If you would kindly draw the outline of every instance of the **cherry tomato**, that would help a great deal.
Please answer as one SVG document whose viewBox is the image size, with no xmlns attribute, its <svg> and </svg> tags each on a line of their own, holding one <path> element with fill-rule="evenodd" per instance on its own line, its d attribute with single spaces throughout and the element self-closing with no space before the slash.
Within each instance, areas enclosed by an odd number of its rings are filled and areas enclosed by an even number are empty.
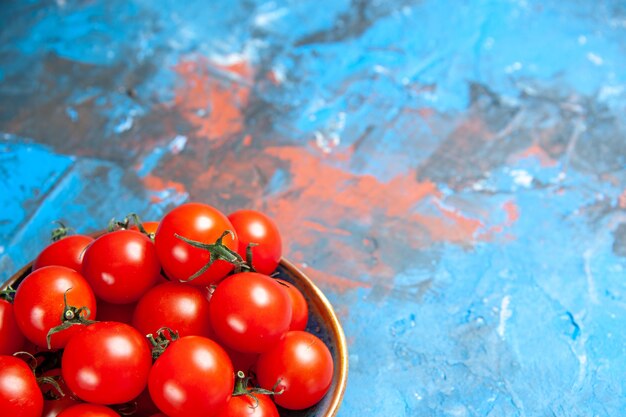
<svg viewBox="0 0 626 417">
<path fill-rule="evenodd" d="M 137 330 L 126 324 L 114 322 L 99 322 L 85 327 L 68 342 L 62 357 L 62 375 L 68 387 L 82 400 L 98 404 L 117 404 L 127 402 L 138 396 L 146 386 L 148 376 L 152 362 L 151 351 L 145 339 Z"/>
<path fill-rule="evenodd" d="M 159 225 L 159 222 L 153 221 L 146 221 L 148 222 L 143 222 L 141 223 L 145 231 L 150 235 L 154 236 Z M 129 230 L 139 231 L 139 229 L 136 225 L 132 225 Z"/>
<path fill-rule="evenodd" d="M 68 408 L 62 411 L 57 417 L 120 417 L 120 415 L 111 409 L 107 407 L 101 405 L 91 404 L 79 404 Z"/>
<path fill-rule="evenodd" d="M 207 250 L 195 247 L 175 236 L 176 234 L 191 240 L 208 244 L 214 244 L 226 230 L 234 231 L 234 228 L 226 216 L 216 209 L 208 205 L 196 203 L 187 203 L 173 209 L 162 219 L 157 230 L 155 238 L 156 248 L 164 270 L 169 278 L 180 281 L 187 280 L 209 263 L 210 259 L 210 254 Z M 233 264 L 222 260 L 216 260 L 205 272 L 190 282 L 195 285 L 205 286 L 217 281 L 226 276 L 233 268 Z M 222 244 L 233 251 L 238 249 L 238 239 L 234 233 L 223 237 Z"/>
<path fill-rule="evenodd" d="M 239 352 L 230 348 L 226 345 L 222 344 L 222 346 L 229 356 L 233 365 L 235 372 L 239 371 L 243 371 L 246 373 L 251 370 L 252 370 L 258 359 L 259 355 L 258 353 Z"/>
<path fill-rule="evenodd" d="M 149 417 L 159 412 L 158 407 L 154 403 L 150 395 L 148 387 L 146 387 L 139 396 L 132 401 L 132 402 L 137 404 L 136 413 L 132 414 L 135 417 Z"/>
<path fill-rule="evenodd" d="M 36 258 L 33 263 L 32 269 L 35 270 L 45 266 L 55 265 L 67 267 L 81 273 L 83 256 L 86 249 L 95 239 L 85 235 L 70 235 L 52 243 L 43 250 Z"/>
<path fill-rule="evenodd" d="M 58 399 L 52 400 L 44 400 L 43 411 L 41 417 L 58 417 L 59 414 L 66 409 L 81 403 L 77 400 L 69 396 L 65 396 Z"/>
<path fill-rule="evenodd" d="M 330 388 L 333 375 L 333 361 L 330 352 L 324 343 L 317 337 L 309 333 L 301 331 L 290 331 L 280 342 L 270 350 L 260 355 L 256 368 L 258 381 L 261 386 L 266 389 L 284 390 L 282 394 L 274 396 L 275 403 L 285 408 L 295 410 L 307 408 L 319 402 Z"/>
<path fill-rule="evenodd" d="M 19 417 L 40 417 L 43 409 L 43 397 L 33 372 L 25 362 L 13 356 L 0 355 L 0 411 L 4 416 Z"/>
<path fill-rule="evenodd" d="M 75 395 L 67 386 L 61 375 L 61 368 L 55 368 L 44 373 L 44 376 L 49 377 L 53 377 L 57 382 L 61 391 L 64 395 L 62 396 L 58 389 L 51 384 L 44 382 L 40 384 L 40 388 L 44 396 L 44 403 L 42 417 L 57 417 L 60 412 L 72 406 L 80 403 L 80 401 Z"/>
<path fill-rule="evenodd" d="M 61 266 L 47 266 L 36 270 L 29 274 L 18 287 L 14 299 L 14 310 L 18 326 L 24 335 L 31 341 L 39 346 L 47 346 L 47 334 L 51 328 L 61 325 L 61 320 L 64 310 L 64 295 L 66 295 L 68 305 L 78 308 L 87 307 L 90 313 L 89 319 L 94 319 L 96 314 L 96 301 L 92 289 L 84 278 L 77 272 L 69 268 Z M 82 326 L 72 326 L 51 336 L 51 348 L 63 348 L 67 342 Z"/>
<path fill-rule="evenodd" d="M 235 350 L 242 352 L 262 352 L 270 348 L 279 341 L 288 330 L 291 319 L 291 302 L 286 289 L 271 278 L 263 274 L 247 272 L 230 276 L 219 284 L 212 295 L 209 312 L 212 326 L 217 338 L 224 344 Z"/>
<path fill-rule="evenodd" d="M 134 327 L 144 334 L 154 333 L 162 327 L 167 327 L 178 332 L 180 336 L 196 335 L 200 336 L 211 337 L 212 333 L 209 317 L 209 310 L 208 291 L 188 284 L 173 282 L 167 282 L 151 288 L 139 301 L 135 310 L 132 322 Z"/>
<path fill-rule="evenodd" d="M 25 344 L 25 338 L 19 328 L 16 321 L 13 305 L 8 301 L 0 299 L 0 355 L 11 355 L 20 349 Z"/>
<path fill-rule="evenodd" d="M 128 324 L 132 324 L 132 319 L 137 303 L 123 304 L 114 304 L 101 300 L 97 300 L 98 316 L 98 321 L 113 321 Z"/>
<path fill-rule="evenodd" d="M 150 373 L 148 386 L 153 401 L 163 413 L 170 417 L 213 417 L 230 399 L 234 384 L 234 377 L 233 368 L 227 354 L 218 344 L 207 338 L 199 336 L 186 336 L 172 342 L 155 362 Z"/>
<path fill-rule="evenodd" d="M 124 304 L 135 302 L 150 288 L 155 284 L 160 272 L 160 265 L 154 244 L 148 237 L 138 232 L 129 230 L 118 230 L 101 236 L 92 243 L 86 251 L 83 260 L 83 274 L 91 285 L 97 297 L 111 303 Z"/>
<path fill-rule="evenodd" d="M 229 215 L 228 218 L 234 227 L 239 239 L 238 253 L 245 259 L 247 249 L 249 242 L 258 244 L 252 248 L 252 265 L 256 271 L 268 275 L 272 274 L 276 269 L 280 261 L 282 254 L 282 239 L 276 224 L 268 217 L 264 214 L 258 211 L 252 210 L 240 210 Z"/>
<path fill-rule="evenodd" d="M 308 305 L 302 293 L 292 284 L 286 281 L 279 279 L 275 279 L 286 288 L 291 300 L 292 310 L 292 316 L 289 330 L 305 330 L 308 320 Z"/>
<path fill-rule="evenodd" d="M 225 407 L 220 412 L 217 417 L 279 417 L 278 410 L 269 396 L 262 394 L 254 394 L 254 397 L 247 395 L 243 395 L 233 396 Z"/>
</svg>

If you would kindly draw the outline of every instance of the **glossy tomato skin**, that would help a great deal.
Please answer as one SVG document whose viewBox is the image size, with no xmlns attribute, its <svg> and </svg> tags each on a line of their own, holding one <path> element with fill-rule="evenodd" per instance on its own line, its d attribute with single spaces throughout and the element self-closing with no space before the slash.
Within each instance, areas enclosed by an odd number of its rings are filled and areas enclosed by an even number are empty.
<svg viewBox="0 0 626 417">
<path fill-rule="evenodd" d="M 235 372 L 242 371 L 247 375 L 249 371 L 253 370 L 259 355 L 258 353 L 242 352 L 237 351 L 230 348 L 226 345 L 222 343 L 221 345 L 226 352 L 231 360 Z"/>
<path fill-rule="evenodd" d="M 292 316 L 289 330 L 305 330 L 308 322 L 308 305 L 302 293 L 292 284 L 286 281 L 279 279 L 275 279 L 285 287 L 290 297 L 292 308 Z"/>
<path fill-rule="evenodd" d="M 136 231 L 128 230 L 119 230 L 102 235 L 91 244 L 85 253 L 83 261 L 83 273 L 98 298 L 114 304 L 125 304 L 135 302 L 150 288 L 156 283 L 160 272 L 160 265 L 154 244 L 148 237 Z"/>
<path fill-rule="evenodd" d="M 172 280 L 181 281 L 186 281 L 209 262 L 210 256 L 208 251 L 194 247 L 176 237 L 177 234 L 191 240 L 209 244 L 213 244 L 227 230 L 233 231 L 233 235 L 224 236 L 222 243 L 231 250 L 236 251 L 238 247 L 238 239 L 230 222 L 226 216 L 216 209 L 208 205 L 197 203 L 188 203 L 177 207 L 164 216 L 160 223 L 155 236 L 155 245 L 164 270 Z M 194 285 L 205 286 L 218 281 L 234 269 L 231 263 L 221 260 L 216 260 L 202 275 L 189 282 Z"/>
<path fill-rule="evenodd" d="M 218 340 L 232 349 L 242 352 L 262 352 L 269 349 L 282 338 L 284 334 L 288 331 L 291 320 L 291 303 L 286 289 L 270 277 L 258 273 L 246 272 L 230 276 L 220 283 L 213 293 L 210 304 L 210 314 L 211 324 Z"/>
<path fill-rule="evenodd" d="M 309 333 L 301 331 L 290 331 L 273 349 L 260 355 L 256 368 L 258 381 L 262 388 L 272 389 L 278 380 L 277 391 L 284 389 L 283 393 L 275 396 L 275 402 L 285 408 L 295 410 L 305 409 L 319 402 L 330 388 L 333 375 L 333 361 L 330 352 L 324 343 L 317 337 Z"/>
<path fill-rule="evenodd" d="M 155 414 L 159 413 L 159 409 L 154 403 L 150 395 L 147 385 L 142 393 L 131 402 L 138 404 L 137 405 L 137 411 L 132 415 L 135 417 L 149 417 Z"/>
<path fill-rule="evenodd" d="M 17 323 L 24 336 L 36 345 L 43 347 L 47 346 L 46 336 L 49 330 L 61 324 L 61 319 L 64 309 L 64 295 L 67 291 L 67 304 L 78 308 L 87 307 L 91 313 L 89 319 L 95 319 L 97 307 L 94 293 L 86 280 L 77 272 L 69 268 L 61 266 L 46 266 L 34 271 L 26 277 L 17 289 L 14 300 L 14 309 Z M 51 348 L 63 348 L 71 337 L 79 330 L 81 326 L 76 325 L 51 336 Z"/>
<path fill-rule="evenodd" d="M 274 221 L 264 214 L 255 210 L 241 210 L 230 214 L 228 218 L 232 223 L 239 238 L 238 253 L 246 260 L 247 249 L 249 242 L 258 244 L 252 248 L 252 263 L 254 268 L 257 272 L 269 275 L 275 271 L 280 261 L 282 254 L 282 239 L 279 231 Z"/>
<path fill-rule="evenodd" d="M 114 322 L 99 322 L 85 327 L 68 342 L 62 357 L 62 375 L 68 387 L 83 401 L 99 404 L 118 404 L 130 401 L 139 395 L 146 386 L 152 360 L 150 348 L 144 337 L 137 330 L 126 324 Z"/>
<path fill-rule="evenodd" d="M 120 417 L 120 415 L 111 409 L 107 407 L 101 405 L 91 404 L 79 404 L 68 408 L 62 411 L 57 417 Z"/>
<path fill-rule="evenodd" d="M 40 417 L 43 409 L 43 397 L 39 388 L 33 372 L 25 362 L 12 356 L 0 355 L 0 412 L 4 415 L 14 417 Z"/>
<path fill-rule="evenodd" d="M 70 235 L 52 243 L 41 251 L 33 263 L 32 269 L 35 270 L 45 266 L 49 266 L 53 265 L 64 266 L 74 270 L 80 273 L 82 269 L 83 256 L 86 249 L 94 240 L 94 238 L 86 235 Z"/>
<path fill-rule="evenodd" d="M 137 303 L 123 304 L 117 304 L 109 303 L 103 300 L 97 300 L 98 316 L 98 321 L 114 321 L 132 325 L 132 319 Z"/>
<path fill-rule="evenodd" d="M 176 282 L 167 282 L 151 288 L 139 301 L 135 309 L 132 322 L 134 327 L 144 334 L 154 333 L 162 327 L 167 327 L 178 332 L 180 337 L 191 335 L 197 335 L 211 338 L 212 334 L 209 316 L 209 310 L 208 291 L 198 287 Z"/>
<path fill-rule="evenodd" d="M 233 367 L 225 351 L 216 343 L 210 339 L 199 336 L 186 336 L 170 344 L 165 351 L 155 362 L 151 370 L 148 384 L 151 397 L 159 409 L 169 417 L 214 417 L 222 407 L 226 405 L 232 394 L 234 383 Z"/>
<path fill-rule="evenodd" d="M 0 355 L 10 355 L 18 351 L 25 344 L 25 338 L 18 326 L 15 316 L 13 305 L 8 301 L 0 299 Z"/>
<path fill-rule="evenodd" d="M 233 396 L 225 407 L 220 412 L 217 417 L 279 417 L 278 410 L 269 396 L 261 394 L 254 394 L 258 402 L 253 397 L 246 395 Z"/>
<path fill-rule="evenodd" d="M 159 222 L 153 221 L 145 221 L 147 222 L 142 222 L 142 225 L 145 231 L 149 234 L 153 236 L 158 228 Z M 132 225 L 129 230 L 132 230 L 139 231 L 139 229 L 136 225 Z"/>
<path fill-rule="evenodd" d="M 42 411 L 41 417 L 58 417 L 59 414 L 66 409 L 75 405 L 80 404 L 79 401 L 69 396 L 67 396 L 54 400 L 44 400 L 43 413 Z"/>
</svg>

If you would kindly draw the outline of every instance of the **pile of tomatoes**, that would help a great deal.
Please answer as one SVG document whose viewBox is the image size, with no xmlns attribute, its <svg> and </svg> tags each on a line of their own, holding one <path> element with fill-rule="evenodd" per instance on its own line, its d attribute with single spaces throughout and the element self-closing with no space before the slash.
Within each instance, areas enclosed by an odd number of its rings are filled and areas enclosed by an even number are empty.
<svg viewBox="0 0 626 417">
<path fill-rule="evenodd" d="M 95 238 L 83 235 L 68 235 L 47 246 L 35 260 L 31 271 L 13 292 L 0 301 L 0 414 L 17 417 L 66 417 L 87 416 L 188 417 L 279 416 L 279 409 L 303 410 L 319 402 L 330 388 L 334 364 L 326 344 L 307 331 L 308 305 L 297 287 L 273 277 L 282 253 L 281 237 L 274 222 L 259 211 L 241 210 L 227 216 L 207 204 L 190 203 L 174 208 L 158 222 L 141 223 L 135 216 L 110 224 L 109 231 Z"/>
</svg>

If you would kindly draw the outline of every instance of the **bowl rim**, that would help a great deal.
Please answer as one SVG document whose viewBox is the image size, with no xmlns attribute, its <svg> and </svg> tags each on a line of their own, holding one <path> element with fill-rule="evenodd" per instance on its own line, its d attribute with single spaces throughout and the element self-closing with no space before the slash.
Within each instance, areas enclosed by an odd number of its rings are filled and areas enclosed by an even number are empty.
<svg viewBox="0 0 626 417">
<path fill-rule="evenodd" d="M 347 344 L 344 332 L 340 322 L 331 304 L 323 293 L 310 278 L 292 263 L 283 257 L 280 262 L 283 267 L 291 273 L 297 276 L 307 291 L 314 293 L 317 298 L 317 303 L 319 303 L 328 314 L 328 318 L 331 323 L 331 328 L 337 341 L 337 353 L 339 360 L 337 388 L 333 393 L 328 410 L 324 417 L 333 417 L 337 414 L 343 398 L 347 384 L 348 366 L 348 355 Z"/>
<path fill-rule="evenodd" d="M 336 314 L 332 305 L 324 294 L 309 277 L 292 263 L 283 257 L 280 259 L 280 265 L 290 273 L 298 278 L 300 283 L 307 291 L 315 295 L 316 299 L 310 301 L 315 303 L 320 310 L 326 312 L 327 318 L 330 322 L 330 327 L 334 336 L 337 341 L 336 349 L 339 360 L 339 366 L 337 369 L 337 389 L 333 391 L 328 408 L 323 417 L 335 417 L 337 414 L 344 396 L 347 384 L 348 366 L 348 354 L 346 338 L 341 324 Z M 32 269 L 33 260 L 20 269 L 5 281 L 0 284 L 0 290 L 5 290 L 10 286 L 30 273 Z"/>
</svg>

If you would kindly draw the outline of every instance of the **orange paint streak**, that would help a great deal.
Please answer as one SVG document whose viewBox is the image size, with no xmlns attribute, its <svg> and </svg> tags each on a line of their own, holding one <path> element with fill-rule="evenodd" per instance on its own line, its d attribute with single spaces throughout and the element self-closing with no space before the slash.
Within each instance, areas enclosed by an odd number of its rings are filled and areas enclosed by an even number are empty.
<svg viewBox="0 0 626 417">
<path fill-rule="evenodd" d="M 142 182 L 147 190 L 156 191 L 161 191 L 169 189 L 174 189 L 176 192 L 181 194 L 185 192 L 185 186 L 181 183 L 173 181 L 167 180 L 163 180 L 162 178 L 149 174 L 142 178 Z"/>
<path fill-rule="evenodd" d="M 502 206 L 506 214 L 506 225 L 509 226 L 516 222 L 520 216 L 519 209 L 513 200 L 510 200 L 505 202 Z"/>
<path fill-rule="evenodd" d="M 342 291 L 359 288 L 370 288 L 372 284 L 357 281 L 338 275 L 333 274 L 309 267 L 303 268 L 302 265 L 297 266 L 314 281 L 318 285 L 322 287 L 329 287 L 336 291 Z"/>
<path fill-rule="evenodd" d="M 275 85 L 279 85 L 280 83 L 280 81 L 278 77 L 275 72 L 276 71 L 271 70 L 266 73 L 266 77 L 271 83 Z"/>
<path fill-rule="evenodd" d="M 557 165 L 557 161 L 552 158 L 543 148 L 536 144 L 535 143 L 517 155 L 522 159 L 529 158 L 533 157 L 537 159 L 542 167 L 553 167 Z"/>
<path fill-rule="evenodd" d="M 311 230 L 314 230 L 320 233 L 325 234 L 333 234 L 337 235 L 350 236 L 351 234 L 350 232 L 344 229 L 335 228 L 331 228 L 327 227 L 320 223 L 306 220 L 302 222 L 302 226 L 307 228 Z"/>
<path fill-rule="evenodd" d="M 443 217 L 442 220 L 449 219 L 455 226 L 454 234 L 451 236 L 460 237 L 474 237 L 478 230 L 484 227 L 483 223 L 477 219 L 472 219 L 465 216 L 458 210 L 445 207 L 437 202 L 436 203 Z M 450 229 L 444 229 L 440 232 L 444 233 Z M 435 220 L 433 223 L 438 224 Z"/>
<path fill-rule="evenodd" d="M 416 205 L 428 197 L 439 198 L 441 195 L 435 184 L 430 181 L 419 182 L 412 173 L 397 176 L 388 182 L 382 182 L 372 175 L 357 176 L 327 164 L 301 148 L 295 147 L 266 148 L 267 153 L 292 164 L 290 189 L 298 195 L 298 206 L 288 199 L 280 198 L 275 200 L 274 209 L 284 224 L 302 224 L 312 218 L 319 218 L 321 223 L 330 221 L 333 227 L 332 219 L 348 219 L 365 224 L 374 224 L 383 219 L 398 219 L 398 233 L 410 233 L 412 229 L 418 229 L 422 235 L 424 229 L 430 232 L 430 240 L 437 241 L 472 242 L 477 231 L 483 224 L 478 220 L 468 218 L 457 212 L 439 207 L 442 216 L 428 216 L 415 213 Z"/>
<path fill-rule="evenodd" d="M 220 66 L 212 64 L 206 60 L 199 59 L 194 61 L 183 61 L 176 65 L 175 70 L 182 78 L 184 84 L 176 90 L 174 104 L 188 121 L 197 128 L 197 136 L 216 142 L 222 141 L 224 137 L 240 132 L 243 126 L 243 118 L 242 109 L 247 105 L 249 96 L 249 87 L 239 83 L 221 78 L 208 71 L 210 66 L 239 74 L 246 78 L 250 77 L 251 70 L 245 61 L 228 66 Z"/>
</svg>

